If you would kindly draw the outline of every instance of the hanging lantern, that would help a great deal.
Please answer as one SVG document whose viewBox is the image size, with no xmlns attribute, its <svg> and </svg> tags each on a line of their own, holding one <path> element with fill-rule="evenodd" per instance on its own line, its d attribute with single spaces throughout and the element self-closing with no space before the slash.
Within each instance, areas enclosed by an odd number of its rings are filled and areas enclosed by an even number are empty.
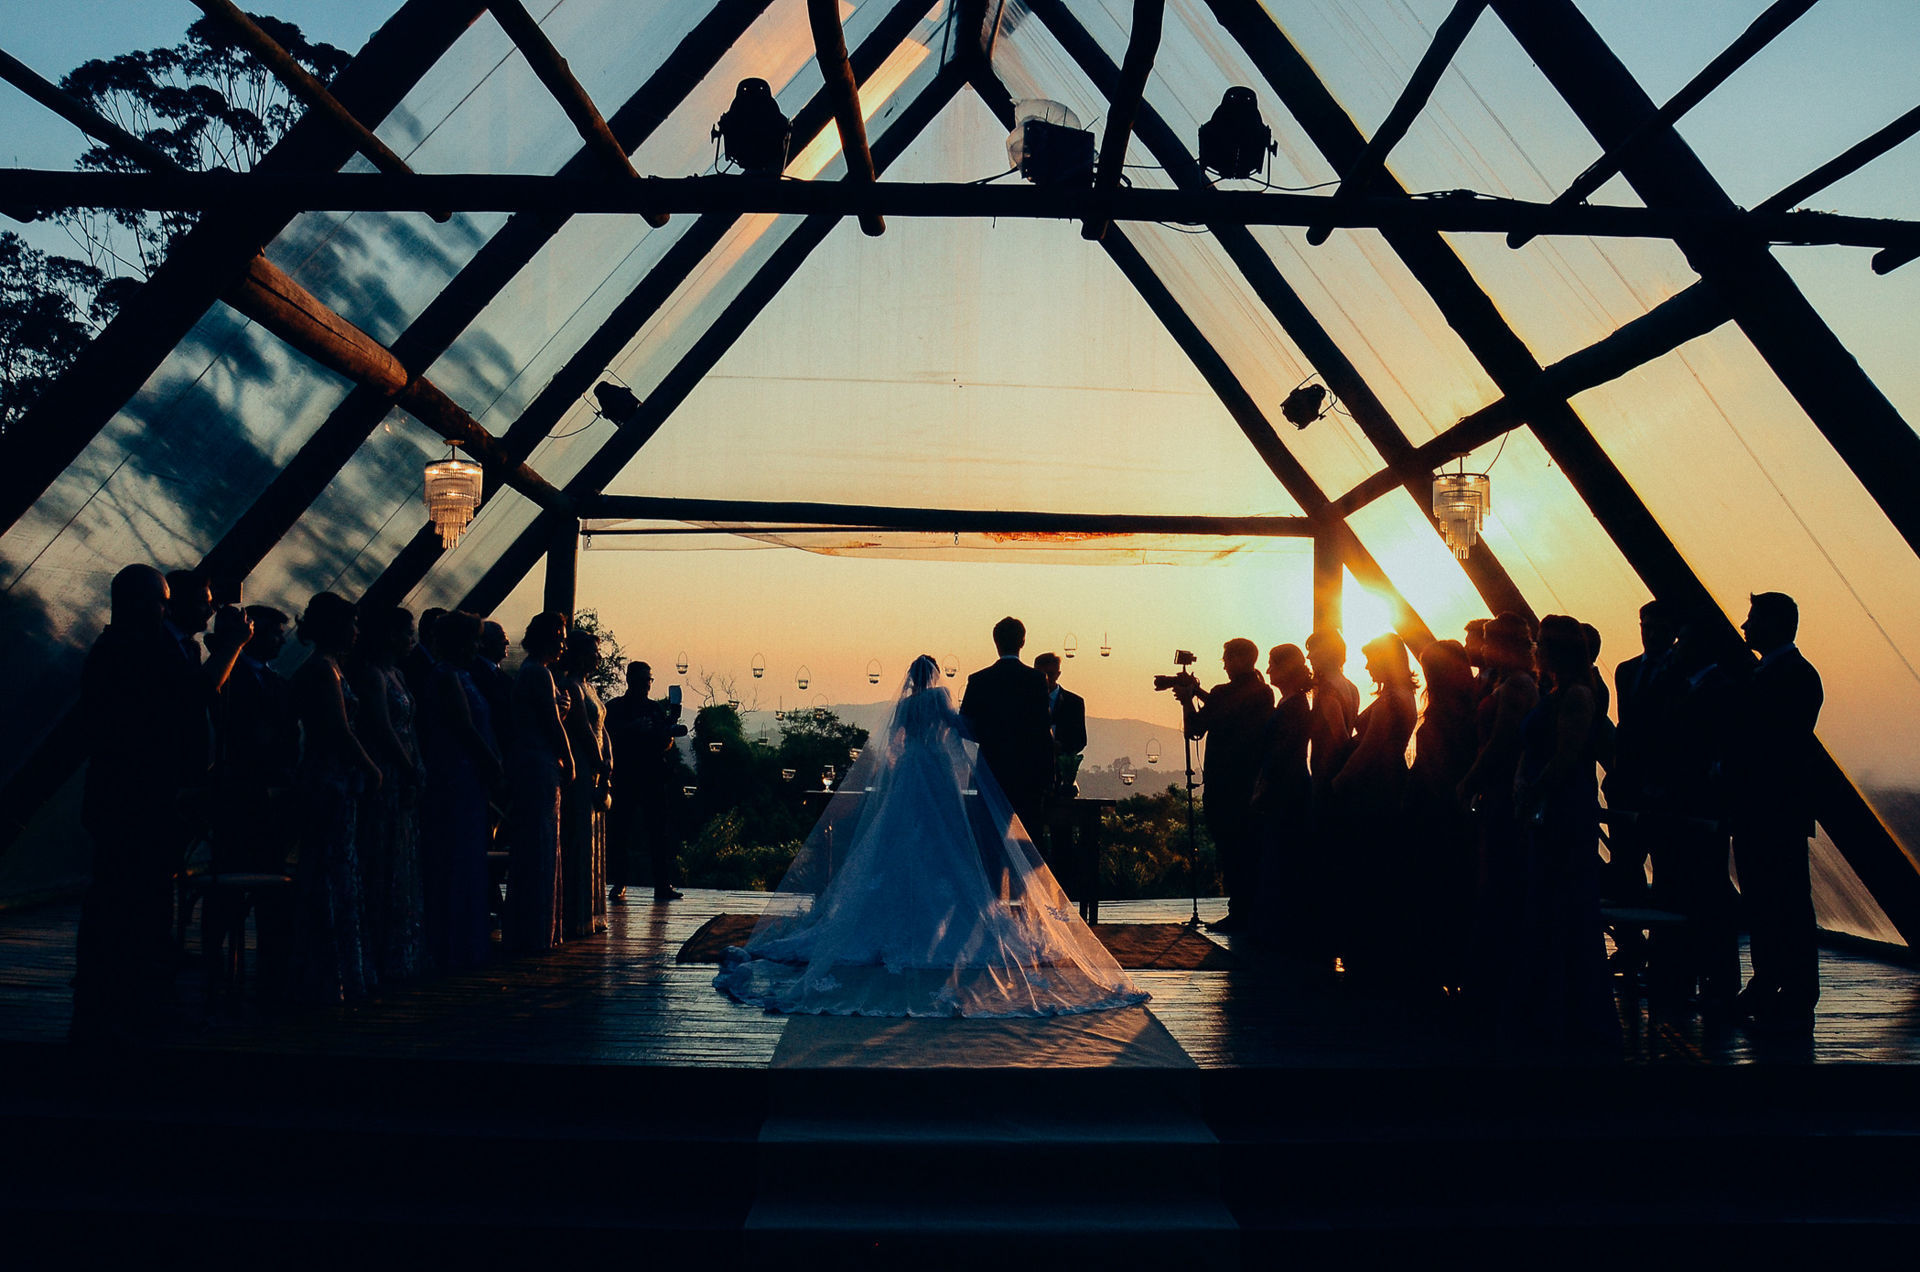
<svg viewBox="0 0 1920 1272">
<path fill-rule="evenodd" d="M 867 665 L 867 676 L 870 684 L 879 684 L 883 668 L 877 659 L 871 659 Z"/>
<path fill-rule="evenodd" d="M 677 654 L 675 663 L 678 674 L 683 676 L 687 674 L 689 667 L 689 660 L 687 652 L 683 650 Z"/>
<path fill-rule="evenodd" d="M 948 679 L 952 679 L 956 677 L 957 673 L 957 660 L 950 656 L 944 662 L 942 670 L 944 676 Z"/>
<path fill-rule="evenodd" d="M 783 768 L 781 771 L 782 780 L 790 782 L 793 780 L 796 774 L 796 770 L 792 768 Z"/>
<path fill-rule="evenodd" d="M 1065 637 L 1062 649 L 1065 658 L 1071 659 L 1076 656 L 1078 648 L 1076 635 L 1070 632 Z"/>
<path fill-rule="evenodd" d="M 831 765 L 825 765 L 822 769 L 822 774 L 823 782 L 830 785 L 835 779 L 837 775 L 837 770 L 835 766 Z"/>
<path fill-rule="evenodd" d="M 1432 493 L 1432 511 L 1445 541 L 1458 559 L 1465 560 L 1477 539 L 1490 508 L 1490 480 L 1487 474 L 1466 472 L 1463 467 L 1460 471 L 1435 475 Z"/>
<path fill-rule="evenodd" d="M 730 710 L 738 711 L 741 706 L 740 700 L 730 695 L 726 704 Z"/>
<path fill-rule="evenodd" d="M 796 684 L 798 689 L 803 690 L 808 688 L 810 681 L 810 671 L 804 664 L 796 671 Z"/>
<path fill-rule="evenodd" d="M 816 694 L 813 703 L 813 710 L 814 718 L 818 721 L 823 721 L 831 714 L 826 696 L 822 694 Z"/>
<path fill-rule="evenodd" d="M 1149 738 L 1146 744 L 1146 757 L 1149 765 L 1157 765 L 1161 757 L 1161 745 L 1158 738 Z"/>
<path fill-rule="evenodd" d="M 718 741 L 708 743 L 708 749 L 710 753 L 718 753 L 722 751 L 723 747 L 723 743 Z"/>
<path fill-rule="evenodd" d="M 1106 658 L 1110 657 L 1112 652 L 1110 644 L 1105 633 L 1103 633 L 1103 641 L 1100 647 L 1099 653 L 1102 658 Z"/>
<path fill-rule="evenodd" d="M 854 747 L 850 747 L 848 752 L 850 761 L 857 761 L 861 754 L 861 748 Z"/>
<path fill-rule="evenodd" d="M 448 438 L 449 457 L 427 464 L 425 468 L 425 497 L 429 516 L 445 550 L 456 546 L 469 524 L 479 504 L 482 491 L 482 468 L 478 463 L 458 458 L 454 452 L 455 442 Z"/>
<path fill-rule="evenodd" d="M 752 658 L 750 668 L 753 678 L 758 679 L 763 678 L 766 667 L 766 662 L 763 656 L 757 653 Z"/>
<path fill-rule="evenodd" d="M 1123 769 L 1120 773 L 1120 779 L 1123 785 L 1127 786 L 1131 786 L 1135 783 L 1136 777 L 1136 771 L 1132 769 Z"/>
</svg>

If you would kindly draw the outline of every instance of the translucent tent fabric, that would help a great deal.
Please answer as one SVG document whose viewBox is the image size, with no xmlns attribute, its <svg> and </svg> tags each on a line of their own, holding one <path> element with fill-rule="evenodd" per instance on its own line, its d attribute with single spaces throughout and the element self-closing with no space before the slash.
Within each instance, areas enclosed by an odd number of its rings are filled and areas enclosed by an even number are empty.
<svg viewBox="0 0 1920 1272">
<path fill-rule="evenodd" d="M 839 223 L 606 489 L 622 494 L 1108 514 L 1300 515 L 1213 391 L 1118 268 L 1071 223 L 893 218 L 879 240 Z M 1802 643 L 1828 684 L 1820 737 L 1914 852 L 1919 848 L 1920 562 L 1737 327 L 1728 325 L 1573 401 L 1581 418 L 1713 596 L 1737 619 L 1749 592 L 1779 587 L 1802 601 Z M 54 487 L 0 539 L 7 619 L 0 708 L 21 725 L 0 738 L 0 773 L 13 771 L 71 698 L 79 659 L 103 622 L 107 578 L 130 559 L 190 565 L 214 548 L 352 388 L 217 303 Z M 1871 24 L 1880 59 L 1920 45 L 1920 7 L 1875 0 L 1825 0 L 1680 125 L 1732 198 L 1750 206 L 1911 107 L 1911 79 L 1848 72 L 1843 34 Z M 489 431 L 502 436 L 701 219 L 573 216 L 424 371 Z M 1298 228 L 1253 227 L 1250 237 L 1406 437 L 1417 445 L 1501 396 L 1491 376 L 1382 234 L 1344 230 L 1313 248 Z M 1497 17 L 1485 12 L 1387 166 L 1405 189 L 1552 198 L 1600 149 Z M 1380 452 L 1345 410 L 1298 431 L 1279 421 L 1278 401 L 1316 370 L 1217 237 L 1190 225 L 1118 225 L 1325 496 L 1337 497 L 1382 468 Z M 1535 610 L 1574 613 L 1602 630 L 1608 665 L 1633 651 L 1645 585 L 1533 433 L 1522 428 L 1467 460 L 1494 478 L 1486 543 Z M 1542 366 L 1582 349 L 1697 281 L 1681 252 L 1666 241 L 1548 237 L 1511 251 L 1500 236 L 1452 234 L 1445 241 Z M 420 172 L 552 173 L 581 148 L 577 133 L 496 24 L 473 24 L 376 131 Z M 306 213 L 266 246 L 266 256 L 341 314 L 384 342 L 396 341 L 506 224 L 507 216 Z M 361 594 L 421 531 L 420 466 L 443 449 L 430 431 L 396 411 L 370 435 L 247 580 L 248 597 L 288 605 L 317 589 Z M 1276 0 L 1265 7 L 1365 135 L 1380 126 L 1452 0 Z M 1323 188 L 1339 174 L 1202 0 L 1172 0 L 1145 100 L 1187 146 L 1229 85 L 1253 86 L 1278 146 L 1266 179 L 1279 188 Z M 1289 581 L 1304 575 L 1304 541 L 1124 537 L 1105 541 L 823 532 L 733 535 L 733 546 L 911 561 L 1273 562 Z M 640 173 L 701 174 L 714 163 L 708 131 L 745 75 L 767 79 L 790 116 L 822 88 L 803 0 L 775 0 L 632 156 Z M 601 370 L 648 400 L 803 225 L 799 217 L 740 216 Z M 1873 279 L 1857 249 L 1777 248 L 1776 255 L 1909 421 L 1920 419 L 1920 371 L 1909 355 L 1920 267 Z M 535 14 L 591 96 L 611 116 L 706 14 L 703 4 L 560 0 Z M 1356 535 L 1427 624 L 1445 636 L 1486 607 L 1413 496 L 1398 487 L 1349 519 Z M 1763 6 L 1673 6 L 1657 14 L 1630 0 L 1581 0 L 1581 8 L 1658 101 L 1723 48 Z M 1099 131 L 1106 97 L 1026 3 L 995 4 L 994 71 L 1013 96 L 1062 100 Z M 974 93 L 962 90 L 891 165 L 886 180 L 974 182 L 1005 168 L 1004 130 Z M 414 607 L 457 604 L 534 523 L 532 502 L 502 489 L 406 599 Z M 957 46 L 948 5 L 928 2 L 903 43 L 861 89 L 870 136 L 885 139 Z M 1920 149 L 1911 143 L 1812 200 L 1841 211 L 1910 217 Z M 545 429 L 528 462 L 556 486 L 581 474 L 617 432 L 582 398 Z M 1817 846 L 1823 922 L 1883 939 L 1896 935 L 1829 842 Z M 1128 48 L 1131 0 L 1066 6 L 1115 65 Z M 790 178 L 834 180 L 845 172 L 832 126 L 789 163 Z M 850 49 L 872 34 L 894 6 L 866 0 L 840 6 Z M 1126 156 L 1131 184 L 1162 189 L 1174 182 L 1137 134 Z M 605 536 L 591 550 L 714 544 L 713 540 Z M 1618 177 L 1594 201 L 1639 202 Z M 1819 92 L 1820 112 L 1796 111 L 1795 98 Z"/>
</svg>

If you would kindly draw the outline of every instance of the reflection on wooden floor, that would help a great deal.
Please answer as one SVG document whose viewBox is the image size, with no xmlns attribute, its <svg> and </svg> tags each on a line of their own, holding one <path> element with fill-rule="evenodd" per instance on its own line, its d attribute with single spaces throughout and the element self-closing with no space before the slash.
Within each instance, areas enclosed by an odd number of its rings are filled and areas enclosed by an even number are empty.
<svg viewBox="0 0 1920 1272">
<path fill-rule="evenodd" d="M 756 894 L 690 890 L 684 901 L 655 907 L 643 892 L 614 910 L 609 934 L 570 944 L 544 958 L 503 961 L 484 972 L 387 990 L 375 1001 L 349 1008 L 206 1018 L 197 969 L 188 966 L 180 978 L 183 1023 L 169 1041 L 178 1047 L 507 1061 L 761 1068 L 772 1063 L 788 1021 L 728 1002 L 711 989 L 711 966 L 676 965 L 673 954 L 698 926 L 718 913 L 752 911 L 765 899 Z M 1298 983 L 1257 951 L 1219 937 L 1236 955 L 1232 971 L 1134 972 L 1153 998 L 1149 1008 L 1177 1044 L 1202 1068 L 1356 1068 L 1446 1066 L 1510 1061 L 1441 1017 Z M 1822 956 L 1823 993 L 1812 1043 L 1768 1043 L 1730 1025 L 1709 1027 L 1693 1015 L 1651 1016 L 1637 1003 L 1624 1012 L 1629 1063 L 1685 1066 L 1807 1061 L 1905 1063 L 1920 1061 L 1920 972 L 1831 949 Z M 0 913 L 0 1041 L 59 1041 L 68 1027 L 75 904 Z M 1189 913 L 1187 901 L 1105 902 L 1101 918 L 1109 922 L 1178 922 Z"/>
</svg>

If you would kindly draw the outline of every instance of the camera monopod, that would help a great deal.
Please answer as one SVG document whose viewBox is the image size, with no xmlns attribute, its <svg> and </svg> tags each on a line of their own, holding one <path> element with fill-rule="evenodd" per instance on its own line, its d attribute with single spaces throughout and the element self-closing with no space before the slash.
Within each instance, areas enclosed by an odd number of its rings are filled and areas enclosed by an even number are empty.
<svg viewBox="0 0 1920 1272">
<path fill-rule="evenodd" d="M 1183 718 L 1182 728 L 1185 762 L 1185 781 L 1189 846 L 1188 857 L 1190 888 L 1192 895 L 1192 912 L 1184 926 L 1197 929 L 1204 925 L 1198 911 L 1197 834 L 1195 819 L 1195 798 L 1194 739 L 1188 727 L 1187 721 Z M 1183 717 L 1186 712 L 1183 703 Z"/>
</svg>

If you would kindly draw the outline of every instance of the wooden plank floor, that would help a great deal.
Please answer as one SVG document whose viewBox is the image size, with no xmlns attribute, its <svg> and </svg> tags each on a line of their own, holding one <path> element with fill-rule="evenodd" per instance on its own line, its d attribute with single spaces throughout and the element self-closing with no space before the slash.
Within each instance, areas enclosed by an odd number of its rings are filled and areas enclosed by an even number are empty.
<svg viewBox="0 0 1920 1272">
<path fill-rule="evenodd" d="M 690 890 L 686 900 L 658 907 L 641 891 L 633 904 L 613 907 L 610 933 L 567 945 L 545 957 L 502 961 L 481 972 L 385 990 L 376 1000 L 350 1007 L 206 1018 L 198 973 L 189 965 L 180 977 L 183 1020 L 166 1044 L 182 1048 L 556 1063 L 764 1068 L 769 1063 L 787 1021 L 729 1002 L 711 988 L 712 966 L 674 964 L 674 953 L 699 925 L 718 913 L 755 913 L 766 900 L 762 894 Z M 1154 996 L 1149 1008 L 1202 1068 L 1361 1068 L 1453 1066 L 1511 1062 L 1453 1025 L 1395 1004 L 1301 985 L 1257 951 L 1241 946 L 1234 971 L 1133 973 Z M 1734 1026 L 1709 1027 L 1692 1015 L 1650 1016 L 1640 1003 L 1623 1004 L 1626 1062 L 1654 1066 L 1857 1062 L 1920 1063 L 1920 972 L 1831 949 L 1822 955 L 1823 992 L 1814 1038 L 1799 1044 L 1758 1041 Z M 59 1041 L 69 1024 L 75 904 L 0 913 L 0 1041 Z M 1101 919 L 1111 922 L 1178 922 L 1189 914 L 1184 900 L 1104 903 Z"/>
</svg>

